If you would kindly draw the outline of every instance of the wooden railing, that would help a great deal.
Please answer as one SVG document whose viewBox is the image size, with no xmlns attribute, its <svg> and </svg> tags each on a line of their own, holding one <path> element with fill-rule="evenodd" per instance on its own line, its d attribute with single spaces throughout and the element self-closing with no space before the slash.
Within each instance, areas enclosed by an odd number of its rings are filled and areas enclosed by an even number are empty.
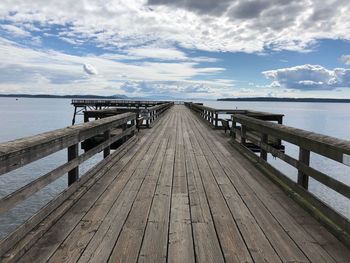
<svg viewBox="0 0 350 263">
<path fill-rule="evenodd" d="M 78 186 L 76 186 L 88 180 L 88 176 L 82 176 L 79 180 L 79 165 L 99 152 L 103 151 L 104 158 L 96 167 L 110 157 L 110 145 L 118 140 L 129 141 L 120 147 L 120 151 L 124 149 L 133 139 L 129 139 L 134 135 L 136 127 L 136 113 L 125 113 L 118 115 L 53 131 L 0 144 L 0 175 L 7 173 L 66 148 L 68 149 L 68 162 L 58 167 L 17 190 L 0 199 L 0 213 L 4 213 L 29 197 L 60 177 L 68 173 L 68 188 L 51 202 L 47 205 L 9 236 L 4 241 L 0 242 L 0 254 L 7 249 L 8 244 L 12 244 L 17 241 L 27 233 L 39 222 L 56 208 L 60 204 L 69 197 Z M 90 150 L 80 155 L 78 153 L 79 142 L 100 134 L 104 134 L 105 140 Z M 120 133 L 111 135 L 111 130 L 119 128 Z M 102 166 L 97 169 L 103 169 Z"/>
<path fill-rule="evenodd" d="M 146 114 L 148 114 L 140 117 L 143 117 L 146 121 L 146 125 L 147 127 L 151 127 L 158 119 L 159 117 L 163 115 L 164 112 L 174 105 L 174 102 L 167 102 L 165 103 L 151 107 L 148 108 Z"/>
<path fill-rule="evenodd" d="M 234 114 L 242 114 L 253 117 L 258 119 L 271 121 L 275 121 L 282 124 L 283 120 L 283 114 L 277 114 L 257 111 L 237 109 L 218 109 L 210 107 L 205 106 L 201 103 L 186 102 L 183 104 L 189 108 L 196 113 L 208 123 L 212 127 L 216 129 L 226 129 L 230 127 L 229 123 L 232 119 L 224 119 L 220 118 L 221 114 L 229 115 Z"/>
<path fill-rule="evenodd" d="M 136 105 L 134 104 L 143 105 L 156 105 L 166 103 L 165 101 L 161 101 L 141 100 L 131 100 L 111 99 L 72 99 L 72 103 L 73 105 L 78 104 L 87 105 L 85 106 L 93 105 L 93 106 L 97 105 L 101 105 L 105 106 L 110 105 L 110 106 L 123 105 Z"/>
<path fill-rule="evenodd" d="M 171 107 L 175 103 L 171 102 L 168 102 L 150 107 L 142 108 L 128 108 L 122 107 L 102 109 L 100 110 L 88 110 L 84 111 L 84 122 L 88 122 L 91 117 L 95 119 L 99 118 L 103 118 L 116 115 L 122 112 L 133 112 L 137 114 L 142 120 L 138 125 L 138 127 L 142 126 L 151 127 L 163 113 Z"/>
<path fill-rule="evenodd" d="M 310 153 L 315 153 L 350 167 L 350 141 L 343 140 L 283 125 L 260 120 L 240 114 L 234 114 L 232 117 L 232 127 L 231 133 L 235 143 L 245 146 L 248 141 L 261 148 L 260 157 L 251 152 L 247 151 L 249 155 L 255 159 L 266 168 L 279 176 L 279 180 L 283 180 L 283 183 L 287 185 L 307 199 L 312 205 L 318 209 L 344 230 L 349 234 L 350 232 L 350 225 L 348 219 L 339 214 L 308 191 L 309 177 L 311 177 L 322 184 L 347 198 L 350 198 L 350 186 L 343 183 L 320 171 L 310 166 Z M 268 153 L 294 167 L 298 170 L 298 177 L 296 182 L 292 181 L 279 170 L 269 164 L 267 157 Z M 288 142 L 299 147 L 299 158 L 297 159 L 281 151 L 267 142 L 272 138 Z M 309 207 L 311 213 L 316 213 L 316 211 Z M 314 216 L 320 217 L 320 213 Z M 247 130 L 251 131 L 248 134 Z M 247 150 L 249 148 L 243 147 Z"/>
</svg>

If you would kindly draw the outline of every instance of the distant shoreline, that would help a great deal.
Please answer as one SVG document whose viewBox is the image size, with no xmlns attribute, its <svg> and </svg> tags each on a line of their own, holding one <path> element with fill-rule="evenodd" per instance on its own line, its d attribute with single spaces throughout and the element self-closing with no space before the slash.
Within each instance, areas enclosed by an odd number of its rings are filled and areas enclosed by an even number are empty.
<svg viewBox="0 0 350 263">
<path fill-rule="evenodd" d="M 54 98 L 73 99 L 128 99 L 128 97 L 123 95 L 104 96 L 94 95 L 61 95 L 37 94 L 38 95 L 32 94 L 0 94 L 0 97 L 19 98 Z"/>
<path fill-rule="evenodd" d="M 246 97 L 242 98 L 220 98 L 216 101 L 231 101 L 254 102 L 304 102 L 325 103 L 350 103 L 350 99 L 345 99 L 323 98 L 289 98 L 267 97 Z M 103 96 L 97 95 L 61 95 L 39 94 L 0 94 L 0 97 L 15 98 L 47 98 L 70 99 L 123 99 L 127 100 L 138 99 L 143 99 L 138 97 L 137 98 L 129 97 L 122 95 Z M 183 100 L 178 98 L 176 99 L 166 99 L 169 100 Z M 188 101 L 190 99 L 182 99 Z M 197 99 L 191 99 L 194 101 Z"/>
<path fill-rule="evenodd" d="M 324 103 L 350 103 L 350 99 L 344 99 L 324 98 L 287 98 L 267 97 L 253 97 L 249 98 L 225 98 L 217 99 L 217 101 L 240 101 L 261 102 L 305 102 Z"/>
</svg>

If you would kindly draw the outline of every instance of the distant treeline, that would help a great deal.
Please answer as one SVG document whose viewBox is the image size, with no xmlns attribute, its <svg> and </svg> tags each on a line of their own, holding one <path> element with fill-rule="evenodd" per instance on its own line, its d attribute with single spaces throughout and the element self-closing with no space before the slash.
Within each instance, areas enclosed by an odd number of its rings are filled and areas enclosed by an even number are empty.
<svg viewBox="0 0 350 263">
<path fill-rule="evenodd" d="M 222 98 L 217 100 L 220 101 L 254 101 L 273 102 L 318 102 L 337 103 L 350 103 L 350 99 L 343 99 L 323 98 L 288 98 L 268 97 L 248 97 L 244 98 Z"/>
<path fill-rule="evenodd" d="M 122 95 L 105 96 L 91 95 L 58 95 L 40 94 L 0 94 L 0 97 L 4 97 L 23 98 L 61 98 L 76 99 L 80 98 L 95 99 L 126 99 L 129 97 Z"/>
</svg>

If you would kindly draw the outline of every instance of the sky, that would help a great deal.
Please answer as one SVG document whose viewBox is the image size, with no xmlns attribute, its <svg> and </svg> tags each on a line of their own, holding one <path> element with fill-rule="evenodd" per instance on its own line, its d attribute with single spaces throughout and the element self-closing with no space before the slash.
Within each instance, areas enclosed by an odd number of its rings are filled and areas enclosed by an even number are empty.
<svg viewBox="0 0 350 263">
<path fill-rule="evenodd" d="M 48 94 L 65 95 L 69 94 L 124 95 L 131 97 L 166 98 L 198 98 L 213 99 L 227 97 L 311 97 L 350 98 L 350 0 L 344 0 L 94 0 L 77 0 L 73 1 L 51 0 L 0 0 L 0 94 Z"/>
</svg>

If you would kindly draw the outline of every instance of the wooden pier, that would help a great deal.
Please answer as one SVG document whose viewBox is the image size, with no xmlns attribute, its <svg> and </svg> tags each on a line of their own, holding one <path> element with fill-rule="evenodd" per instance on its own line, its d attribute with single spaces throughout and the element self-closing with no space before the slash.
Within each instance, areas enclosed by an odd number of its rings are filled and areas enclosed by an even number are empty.
<svg viewBox="0 0 350 263">
<path fill-rule="evenodd" d="M 267 169 L 267 153 L 271 152 L 288 161 L 293 162 L 270 143 L 267 137 L 301 143 L 288 133 L 298 136 L 297 132 L 285 129 L 278 133 L 274 130 L 283 126 L 237 113 L 232 115 L 230 130 L 231 136 L 211 127 L 206 116 L 187 105 L 174 105 L 166 110 L 152 128 L 136 132 L 136 113 L 124 113 L 28 138 L 0 144 L 0 175 L 62 149 L 68 148 L 69 162 L 4 198 L 0 200 L 0 212 L 6 211 L 67 172 L 70 179 L 68 188 L 12 233 L 0 242 L 0 262 L 318 262 L 350 262 L 349 239 L 349 221 L 327 206 L 319 202 L 307 191 L 306 176 L 310 172 L 307 155 L 313 150 L 335 160 L 344 154 L 350 154 L 350 142 L 318 137 L 319 145 L 308 138 L 314 134 L 304 134 L 307 142 L 302 145 L 303 152 L 295 164 L 300 170 L 301 183 L 294 183 L 281 179 L 272 169 Z M 105 141 L 78 157 L 77 150 L 79 142 L 98 134 L 105 134 Z M 99 151 L 104 151 L 104 159 L 84 175 L 79 177 L 78 165 Z M 327 180 L 312 169 L 310 176 L 314 175 L 334 190 L 349 198 L 349 187 L 334 180 Z M 264 134 L 256 142 L 261 148 L 260 156 L 250 157 L 244 144 L 256 140 L 256 131 Z M 125 142 L 115 151 L 110 153 L 109 145 L 123 137 Z M 111 137 L 109 130 L 122 127 L 119 134 Z M 263 124 L 278 126 L 261 128 Z M 238 128 L 239 122 L 244 127 Z"/>
</svg>

